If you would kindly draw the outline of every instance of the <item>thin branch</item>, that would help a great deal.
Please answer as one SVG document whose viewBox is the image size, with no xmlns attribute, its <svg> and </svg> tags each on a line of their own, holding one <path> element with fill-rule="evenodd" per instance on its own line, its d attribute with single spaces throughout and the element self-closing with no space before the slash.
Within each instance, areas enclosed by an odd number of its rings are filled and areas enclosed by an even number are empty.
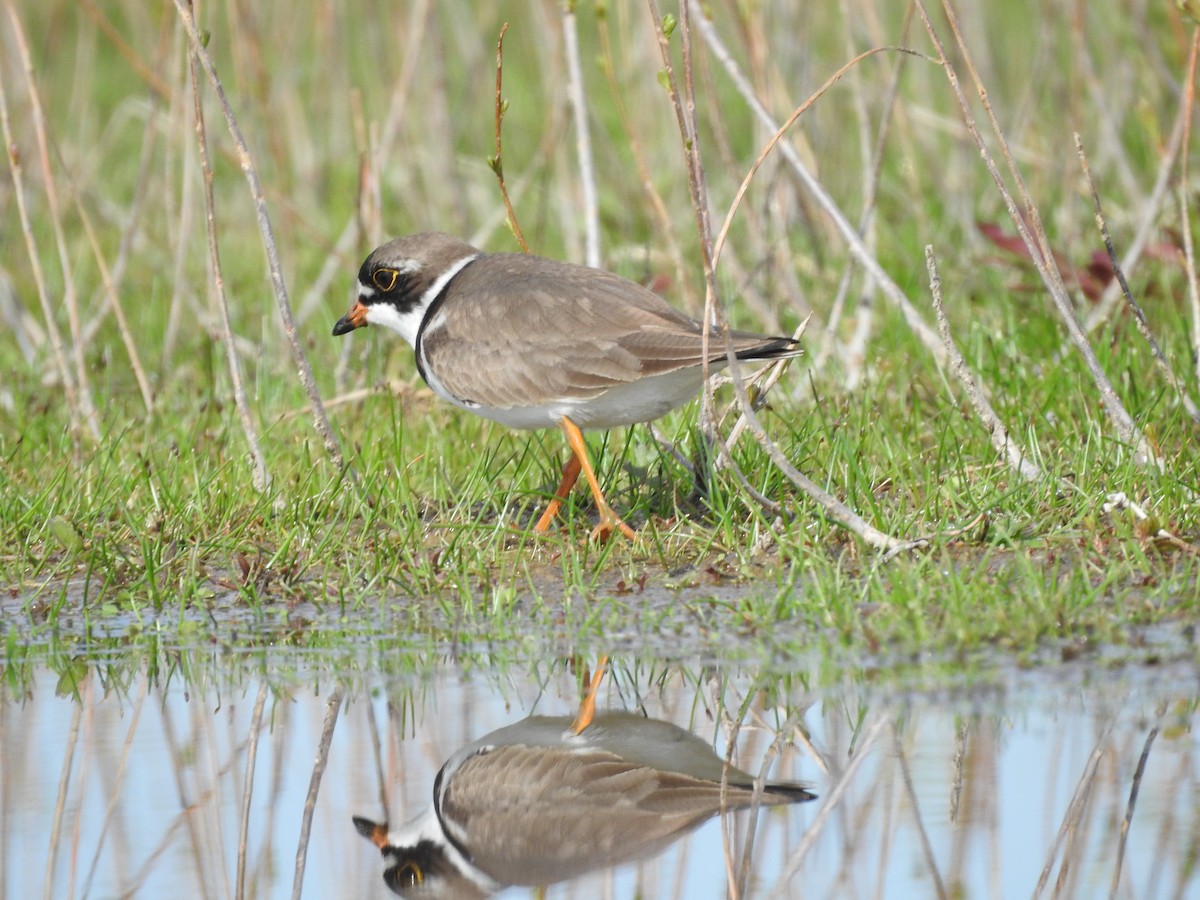
<svg viewBox="0 0 1200 900">
<path fill-rule="evenodd" d="M 1166 358 L 1148 323 L 1144 310 L 1134 298 L 1113 244 L 1096 185 L 1094 181 L 1080 135 L 1077 131 L 1074 136 L 1077 154 L 1093 200 L 1096 222 L 1123 296 L 1136 324 L 1138 330 L 1149 346 L 1155 362 L 1168 382 L 1178 395 L 1188 414 L 1196 421 L 1200 422 L 1200 411 Z"/>
<path fill-rule="evenodd" d="M 529 254 L 530 248 L 522 232 L 514 209 L 508 194 L 503 173 L 501 132 L 502 120 L 508 106 L 502 95 L 503 39 L 510 25 L 505 21 L 499 32 L 496 51 L 496 79 L 494 120 L 495 124 L 495 155 L 488 159 L 488 164 L 496 175 L 504 205 L 507 211 L 507 223 L 523 252 Z"/>
<path fill-rule="evenodd" d="M 248 182 L 264 247 L 275 300 L 301 382 L 308 395 L 312 408 L 314 426 L 323 440 L 326 451 L 339 469 L 346 467 L 338 440 L 330 425 L 294 320 L 268 210 L 261 184 L 249 150 L 210 56 L 199 33 L 187 0 L 173 0 L 186 30 L 194 52 L 210 81 L 236 148 L 238 162 Z"/>
<path fill-rule="evenodd" d="M 1075 832 L 1083 815 L 1094 784 L 1096 771 L 1103 752 L 1098 746 L 1090 756 L 1070 801 L 1051 850 L 1033 893 L 1034 898 L 1040 896 L 1045 888 L 1060 850 L 1068 835 Z"/>
<path fill-rule="evenodd" d="M 58 328 L 30 217 L 26 195 L 23 186 L 21 154 L 12 131 L 3 79 L 0 74 L 0 114 L 26 248 L 68 403 L 73 432 L 78 432 L 82 423 L 86 423 L 88 433 L 93 440 L 99 441 L 100 431 L 82 357 L 82 348 L 77 342 L 72 346 L 77 372 L 73 377 L 67 359 L 67 349 Z M 66 243 L 59 212 L 53 172 L 50 166 L 44 117 L 36 87 L 23 29 L 12 2 L 8 0 L 6 6 L 26 77 L 45 184 L 47 205 L 51 215 L 64 274 L 64 298 L 67 305 L 73 336 L 78 337 L 78 318 L 75 292 L 66 255 Z"/>
<path fill-rule="evenodd" d="M 242 801 L 237 858 L 235 898 L 241 900 L 246 896 L 245 887 L 246 864 L 249 836 L 249 824 L 259 735 L 262 718 L 268 693 L 267 681 L 265 677 L 260 683 L 259 690 L 251 717 L 250 730 L 247 740 L 246 768 L 244 773 Z"/>
<path fill-rule="evenodd" d="M 1115 898 L 1118 892 L 1129 833 L 1142 780 L 1152 745 L 1160 731 L 1157 726 L 1151 729 L 1146 738 L 1133 778 L 1126 810 L 1121 826 L 1116 862 L 1110 888 L 1110 898 Z"/>
<path fill-rule="evenodd" d="M 235 344 L 228 300 L 225 290 L 217 232 L 217 223 L 213 184 L 213 172 L 208 152 L 206 131 L 200 89 L 197 53 L 193 50 L 188 56 L 193 99 L 194 127 L 203 181 L 206 218 L 206 232 L 211 268 L 212 284 L 221 318 L 221 341 L 225 346 L 233 395 L 250 455 L 254 489 L 260 493 L 266 490 L 271 482 L 258 437 L 257 428 L 246 397 L 241 363 Z M 182 0 L 190 4 L 191 0 Z"/>
<path fill-rule="evenodd" d="M 940 277 L 932 245 L 925 247 L 925 255 L 933 307 L 936 315 L 939 330 L 948 355 L 950 372 L 960 383 L 989 436 L 993 446 L 1015 472 L 1027 481 L 1036 481 L 1044 477 L 1044 473 L 1028 456 L 1020 445 L 1012 439 L 1010 433 L 990 404 L 968 366 L 953 338 L 942 301 Z"/>
<path fill-rule="evenodd" d="M 303 811 L 296 857 L 292 893 L 292 900 L 300 900 L 306 863 L 308 843 L 319 790 L 327 763 L 334 730 L 345 693 L 345 689 L 339 686 L 333 690 L 326 704 L 326 712 Z"/>
<path fill-rule="evenodd" d="M 1023 205 L 1024 215 L 1020 212 L 988 150 L 958 79 L 957 74 L 947 55 L 923 1 L 915 1 L 941 65 L 958 103 L 962 117 L 1019 233 L 1076 348 L 1082 357 L 1100 396 L 1103 407 L 1116 428 L 1119 439 L 1134 449 L 1135 462 L 1160 468 L 1161 463 L 1121 401 L 1098 360 L 1076 315 L 1041 222 L 1040 216 L 1012 155 L 991 105 L 949 0 L 942 0 L 942 6 L 955 40 L 956 46 L 970 76 Z"/>
<path fill-rule="evenodd" d="M 842 800 L 871 748 L 890 721 L 886 718 L 880 718 L 867 731 L 840 777 L 827 793 L 823 792 L 821 805 L 816 815 L 787 860 L 776 884 L 765 896 L 785 896 L 788 892 L 784 887 L 799 871 L 809 850 L 815 845 L 828 823 L 834 816 Z"/>
<path fill-rule="evenodd" d="M 579 53 L 577 26 L 573 0 L 564 0 L 562 20 L 568 79 L 567 91 L 575 121 L 576 143 L 583 200 L 583 210 L 585 229 L 585 263 L 590 267 L 599 268 L 601 264 L 600 237 L 597 191 L 585 93 Z"/>
<path fill-rule="evenodd" d="M 911 330 L 939 363 L 944 363 L 944 350 L 935 330 L 925 323 L 915 306 L 882 267 L 873 253 L 867 248 L 858 231 L 849 221 L 815 176 L 811 173 L 793 146 L 786 141 L 779 144 L 780 154 L 845 240 L 848 251 L 877 283 L 883 295 L 898 308 Z M 697 29 L 720 64 L 724 67 L 734 86 L 755 116 L 772 132 L 779 127 L 720 38 L 712 22 L 701 14 L 695 19 Z M 690 6 L 697 0 L 685 0 Z"/>
</svg>

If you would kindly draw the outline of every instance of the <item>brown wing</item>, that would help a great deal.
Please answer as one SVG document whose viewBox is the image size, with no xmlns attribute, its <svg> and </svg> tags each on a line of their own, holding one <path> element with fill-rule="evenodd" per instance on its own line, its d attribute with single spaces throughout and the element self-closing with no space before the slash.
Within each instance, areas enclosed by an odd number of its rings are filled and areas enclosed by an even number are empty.
<svg viewBox="0 0 1200 900">
<path fill-rule="evenodd" d="M 545 259 L 514 254 L 486 256 L 466 268 L 456 279 L 453 306 L 440 307 L 446 318 L 435 312 L 420 341 L 425 362 L 456 397 L 499 408 L 539 405 L 563 398 L 583 399 L 594 397 L 616 385 L 701 364 L 701 325 L 641 286 L 609 273 Z M 740 334 L 734 337 L 739 350 L 775 342 L 772 338 Z"/>
<path fill-rule="evenodd" d="M 720 786 L 703 780 L 632 764 L 604 751 L 581 752 L 541 747 L 505 746 L 472 756 L 457 770 L 442 801 L 441 812 L 448 824 L 456 824 L 466 832 L 473 863 L 504 884 L 540 885 L 567 879 L 591 870 L 654 854 L 721 810 Z M 751 791 L 730 786 L 726 803 L 734 808 L 747 805 Z"/>
</svg>

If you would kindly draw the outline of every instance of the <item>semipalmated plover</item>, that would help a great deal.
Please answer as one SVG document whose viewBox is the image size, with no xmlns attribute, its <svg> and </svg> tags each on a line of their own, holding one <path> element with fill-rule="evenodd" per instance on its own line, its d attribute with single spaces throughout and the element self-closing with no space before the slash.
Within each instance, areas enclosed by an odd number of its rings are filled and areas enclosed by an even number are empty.
<svg viewBox="0 0 1200 900">
<path fill-rule="evenodd" d="M 627 861 L 653 856 L 719 812 L 813 800 L 815 796 L 804 784 L 769 781 L 757 795 L 750 775 L 725 763 L 704 740 L 670 723 L 627 712 L 597 712 L 580 731 L 577 718 L 534 716 L 493 732 L 453 753 L 434 779 L 432 804 L 427 811 L 392 833 L 386 825 L 355 816 L 355 828 L 379 848 L 385 862 L 384 882 L 399 895 L 430 897 L 484 897 L 512 885 L 544 886 Z"/>
<path fill-rule="evenodd" d="M 610 428 L 654 420 L 696 396 L 704 381 L 703 323 L 681 313 L 651 291 L 625 278 L 600 270 L 528 255 L 508 253 L 487 254 L 451 235 L 429 232 L 396 239 L 375 249 L 360 267 L 355 304 L 332 328 L 336 336 L 369 324 L 384 325 L 400 333 L 414 348 L 419 372 L 435 394 L 462 408 L 511 427 L 533 429 L 554 426 L 563 429 L 572 452 L 551 503 L 534 527 L 539 532 L 546 531 L 582 470 L 600 514 L 592 538 L 605 539 L 616 529 L 632 538 L 633 532 L 606 503 L 589 460 L 581 430 Z M 794 339 L 734 331 L 730 336 L 735 355 L 742 360 L 772 360 L 795 356 L 801 352 Z M 708 364 L 711 371 L 726 364 L 725 342 L 714 329 L 709 334 Z"/>
</svg>

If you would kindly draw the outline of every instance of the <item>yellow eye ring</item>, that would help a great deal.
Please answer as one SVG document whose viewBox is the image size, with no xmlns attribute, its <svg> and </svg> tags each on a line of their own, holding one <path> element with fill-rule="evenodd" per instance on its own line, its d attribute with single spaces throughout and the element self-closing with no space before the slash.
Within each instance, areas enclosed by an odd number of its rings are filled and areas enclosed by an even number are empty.
<svg viewBox="0 0 1200 900">
<path fill-rule="evenodd" d="M 407 861 L 400 865 L 396 872 L 396 882 L 401 885 L 410 887 L 422 885 L 423 881 L 423 872 L 420 866 L 416 863 L 412 861 Z"/>
<path fill-rule="evenodd" d="M 378 289 L 385 293 L 390 292 L 395 286 L 399 277 L 399 273 L 396 269 L 384 268 L 375 271 L 371 276 L 374 284 Z"/>
</svg>

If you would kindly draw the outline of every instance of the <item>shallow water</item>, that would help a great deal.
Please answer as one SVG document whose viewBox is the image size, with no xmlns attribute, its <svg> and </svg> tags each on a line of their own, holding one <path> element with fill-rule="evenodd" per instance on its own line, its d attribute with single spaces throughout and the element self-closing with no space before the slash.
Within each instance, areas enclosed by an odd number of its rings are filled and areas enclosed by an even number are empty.
<svg viewBox="0 0 1200 900">
<path fill-rule="evenodd" d="M 746 670 L 694 669 L 616 658 L 597 698 L 601 708 L 632 710 L 682 726 L 725 754 L 734 725 L 735 764 L 756 774 L 767 759 L 771 778 L 811 782 L 817 801 L 714 818 L 657 856 L 551 887 L 549 897 L 757 897 L 1107 896 L 1120 862 L 1119 897 L 1180 897 L 1200 890 L 1189 856 L 1200 843 L 1200 748 L 1193 725 L 1199 682 L 1194 666 L 1090 668 L 1082 665 L 1004 674 L 971 689 L 932 691 L 864 683 L 853 675 L 818 688 L 806 672 L 765 677 Z M 10 670 L 0 711 L 3 753 L 0 762 L 0 887 L 6 897 L 236 896 L 242 870 L 245 897 L 291 896 L 297 882 L 307 897 L 384 897 L 382 855 L 352 826 L 352 815 L 399 824 L 428 807 L 439 768 L 457 748 L 529 714 L 573 716 L 580 696 L 580 678 L 564 661 L 518 661 L 484 657 L 414 661 L 407 675 L 384 676 L 364 657 L 278 651 L 251 656 L 196 650 L 162 653 L 147 663 L 35 660 L 20 675 Z M 302 871 L 297 877 L 307 791 L 318 786 Z M 1138 789 L 1126 840 L 1121 833 L 1135 783 Z M 325 727 L 331 734 L 323 769 L 316 766 Z M 511 888 L 504 896 L 530 896 L 530 888 Z M 238 866 L 245 814 L 244 864 Z"/>
</svg>

